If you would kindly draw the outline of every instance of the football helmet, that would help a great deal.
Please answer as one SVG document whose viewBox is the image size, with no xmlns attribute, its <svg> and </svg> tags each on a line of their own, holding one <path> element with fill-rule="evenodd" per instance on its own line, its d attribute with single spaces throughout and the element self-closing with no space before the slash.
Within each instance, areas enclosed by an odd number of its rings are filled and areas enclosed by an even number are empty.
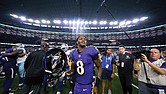
<svg viewBox="0 0 166 94">
<path fill-rule="evenodd" d="M 50 50 L 46 53 L 46 55 L 43 60 L 43 66 L 46 71 L 46 72 L 51 73 L 54 77 L 57 76 L 55 77 L 60 77 L 66 70 L 67 61 L 67 57 L 65 53 L 62 49 L 55 48 Z"/>
<path fill-rule="evenodd" d="M 25 45 L 21 43 L 17 43 L 16 46 L 18 48 L 24 48 L 25 46 Z"/>
<path fill-rule="evenodd" d="M 67 51 L 69 48 L 68 44 L 63 43 L 60 48 L 64 51 Z"/>
</svg>

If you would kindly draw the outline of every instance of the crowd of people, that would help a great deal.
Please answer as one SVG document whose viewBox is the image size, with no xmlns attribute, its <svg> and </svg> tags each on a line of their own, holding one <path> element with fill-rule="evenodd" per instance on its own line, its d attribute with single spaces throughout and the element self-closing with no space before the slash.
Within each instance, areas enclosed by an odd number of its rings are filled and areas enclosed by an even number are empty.
<svg viewBox="0 0 166 94">
<path fill-rule="evenodd" d="M 33 89 L 33 94 L 39 94 L 43 86 L 43 82 L 48 80 L 43 80 L 51 74 L 58 79 L 58 87 L 57 94 L 61 94 L 62 90 L 62 85 L 66 82 L 63 80 L 71 80 L 71 88 L 70 94 L 99 94 L 100 84 L 101 86 L 101 90 L 102 94 L 112 94 L 112 81 L 114 78 L 114 74 L 117 67 L 118 74 L 122 89 L 123 94 L 133 94 L 132 83 L 133 77 L 138 77 L 139 94 L 166 94 L 166 53 L 157 48 L 150 49 L 148 54 L 140 53 L 141 57 L 137 58 L 132 53 L 127 51 L 124 45 L 120 45 L 117 52 L 112 49 L 114 48 L 106 48 L 104 52 L 100 52 L 96 47 L 87 45 L 87 40 L 85 36 L 81 35 L 76 39 L 76 47 L 71 50 L 68 53 L 67 50 L 61 49 L 66 52 L 67 60 L 61 60 L 62 56 L 59 52 L 52 54 L 49 50 L 49 44 L 46 42 L 41 42 L 40 48 L 36 50 L 29 53 L 28 54 L 23 43 L 18 43 L 14 46 L 1 52 L 0 59 L 0 63 L 3 67 L 3 71 L 5 72 L 5 76 L 3 86 L 3 94 L 8 94 L 11 92 L 17 91 L 18 89 L 21 90 L 20 94 L 29 94 Z M 11 89 L 12 84 L 17 72 L 19 80 L 18 86 L 14 89 Z M 59 67 L 65 66 L 62 64 L 67 64 L 65 69 L 59 69 Z M 45 58 L 51 59 L 50 62 L 44 61 Z M 42 67 L 44 63 L 45 67 Z M 106 92 L 106 86 L 108 87 Z M 50 66 L 46 65 L 49 63 Z M 57 64 L 61 63 L 61 65 Z"/>
</svg>

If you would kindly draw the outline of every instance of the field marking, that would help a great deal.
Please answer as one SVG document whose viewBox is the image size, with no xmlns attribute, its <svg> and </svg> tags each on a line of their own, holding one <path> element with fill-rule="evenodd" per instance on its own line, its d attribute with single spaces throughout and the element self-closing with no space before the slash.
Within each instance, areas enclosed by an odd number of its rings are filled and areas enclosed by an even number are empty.
<svg viewBox="0 0 166 94">
<path fill-rule="evenodd" d="M 136 88 L 137 89 L 139 89 L 139 87 L 132 83 L 132 86 Z M 114 73 L 115 74 L 118 78 L 118 73 Z"/>
<path fill-rule="evenodd" d="M 28 93 L 30 94 L 34 93 L 33 92 L 33 90 Z"/>
</svg>

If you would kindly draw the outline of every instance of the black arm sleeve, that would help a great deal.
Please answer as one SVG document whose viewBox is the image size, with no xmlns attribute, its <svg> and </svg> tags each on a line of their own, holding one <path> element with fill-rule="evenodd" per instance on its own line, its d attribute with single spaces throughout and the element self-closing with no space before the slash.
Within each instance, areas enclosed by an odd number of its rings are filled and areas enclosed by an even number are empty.
<svg viewBox="0 0 166 94">
<path fill-rule="evenodd" d="M 26 59 L 24 64 L 24 68 L 26 72 L 28 68 L 30 63 L 31 54 L 29 54 Z"/>
</svg>

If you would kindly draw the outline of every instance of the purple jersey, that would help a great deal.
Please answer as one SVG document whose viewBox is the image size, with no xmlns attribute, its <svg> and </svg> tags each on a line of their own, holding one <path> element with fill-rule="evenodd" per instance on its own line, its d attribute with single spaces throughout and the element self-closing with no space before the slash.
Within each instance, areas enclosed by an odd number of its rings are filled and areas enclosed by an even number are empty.
<svg viewBox="0 0 166 94">
<path fill-rule="evenodd" d="M 11 56 L 13 57 L 8 57 L 8 59 L 9 63 L 13 66 L 16 66 L 17 61 L 16 61 L 18 57 L 16 56 Z M 5 53 L 9 53 L 13 52 L 13 48 L 10 48 L 6 50 Z"/>
<path fill-rule="evenodd" d="M 71 53 L 71 57 L 73 62 L 74 62 L 74 66 L 76 81 L 77 83 L 85 85 L 88 84 L 90 84 L 93 80 L 94 64 L 94 59 L 95 61 L 98 57 L 98 53 L 99 53 L 97 49 L 95 47 L 91 46 L 92 47 L 85 47 L 81 53 L 80 53 L 77 51 L 78 49 L 73 50 Z"/>
<path fill-rule="evenodd" d="M 9 94 L 9 88 L 11 88 L 13 80 L 15 77 L 16 69 L 17 69 L 16 65 L 17 61 L 16 62 L 17 58 L 17 54 L 16 56 L 12 56 L 6 57 L 8 59 L 5 61 L 8 61 L 4 63 L 3 68 L 5 72 L 5 74 L 6 80 L 5 78 L 3 88 L 4 90 L 4 94 Z M 13 48 L 10 48 L 6 50 L 5 53 L 9 53 L 13 52 Z"/>
</svg>

